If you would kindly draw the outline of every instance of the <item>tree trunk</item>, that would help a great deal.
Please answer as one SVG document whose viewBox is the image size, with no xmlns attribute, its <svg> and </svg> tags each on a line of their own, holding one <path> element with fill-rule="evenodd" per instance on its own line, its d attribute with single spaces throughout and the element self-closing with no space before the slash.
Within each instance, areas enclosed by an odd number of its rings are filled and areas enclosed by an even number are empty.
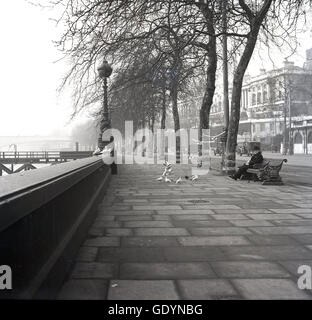
<svg viewBox="0 0 312 320">
<path fill-rule="evenodd" d="M 171 90 L 172 112 L 173 114 L 174 124 L 174 128 L 175 132 L 179 131 L 180 129 L 180 122 L 178 110 L 178 90 L 177 85 L 178 81 L 174 81 Z M 180 138 L 177 134 L 176 137 L 176 155 L 177 163 L 181 162 L 180 161 Z"/>
<path fill-rule="evenodd" d="M 165 129 L 166 125 L 165 127 L 166 119 L 166 89 L 164 86 L 163 90 L 162 94 L 163 94 L 162 98 L 162 102 L 161 119 L 161 129 Z"/>
<path fill-rule="evenodd" d="M 154 108 L 152 112 L 151 123 L 151 129 L 152 133 L 154 133 L 155 119 L 155 113 Z"/>
<path fill-rule="evenodd" d="M 247 42 L 244 50 L 234 74 L 231 107 L 231 113 L 228 134 L 226 148 L 226 162 L 225 166 L 229 174 L 235 170 L 236 162 L 236 153 L 237 139 L 240 117 L 240 111 L 241 93 L 243 80 L 245 72 L 247 68 L 255 47 L 261 25 L 266 13 L 270 6 L 271 0 L 267 0 L 265 6 L 266 4 L 266 10 L 262 11 L 261 16 L 256 17 L 250 20 L 251 25 L 250 27 L 251 31 L 247 39 Z"/>
<path fill-rule="evenodd" d="M 180 129 L 180 123 L 178 109 L 178 92 L 176 84 L 174 84 L 171 90 L 172 111 L 173 115 L 174 125 L 174 130 L 177 131 Z"/>
<path fill-rule="evenodd" d="M 202 129 L 209 129 L 209 119 L 212 103 L 213 105 L 213 98 L 215 90 L 215 84 L 217 64 L 216 42 L 216 38 L 213 36 L 209 36 L 209 42 L 207 48 L 208 64 L 207 69 L 205 93 L 203 99 L 200 111 L 199 136 L 199 140 L 198 153 L 201 158 L 202 154 L 202 148 L 203 134 Z M 210 34 L 214 34 L 215 33 L 212 19 L 208 19 L 207 23 Z"/>
</svg>

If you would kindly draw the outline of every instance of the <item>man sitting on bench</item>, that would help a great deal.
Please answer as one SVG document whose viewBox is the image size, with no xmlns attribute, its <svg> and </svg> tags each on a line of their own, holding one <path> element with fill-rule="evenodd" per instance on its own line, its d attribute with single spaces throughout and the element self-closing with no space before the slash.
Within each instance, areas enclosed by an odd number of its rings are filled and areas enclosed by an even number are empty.
<svg viewBox="0 0 312 320">
<path fill-rule="evenodd" d="M 263 157 L 260 149 L 258 146 L 254 146 L 254 150 L 256 153 L 252 156 L 250 160 L 246 162 L 243 166 L 239 167 L 235 174 L 228 176 L 231 178 L 235 180 L 240 179 L 241 176 L 246 173 L 248 169 L 253 167 L 253 165 L 264 162 L 263 161 Z"/>
</svg>

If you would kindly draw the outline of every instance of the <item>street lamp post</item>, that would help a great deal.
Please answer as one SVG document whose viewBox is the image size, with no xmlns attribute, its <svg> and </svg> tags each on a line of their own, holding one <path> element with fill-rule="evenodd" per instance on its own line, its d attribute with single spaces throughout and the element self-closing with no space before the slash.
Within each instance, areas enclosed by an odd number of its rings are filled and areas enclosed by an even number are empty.
<svg viewBox="0 0 312 320">
<path fill-rule="evenodd" d="M 107 87 L 107 81 L 108 77 L 112 74 L 112 68 L 105 59 L 104 61 L 98 68 L 98 73 L 100 78 L 103 79 L 103 89 L 104 93 L 103 106 L 100 125 L 100 135 L 98 141 L 98 147 L 102 150 L 105 146 L 107 144 L 102 141 L 102 135 L 105 130 L 111 128 L 111 124 L 109 114 L 108 106 Z"/>
</svg>

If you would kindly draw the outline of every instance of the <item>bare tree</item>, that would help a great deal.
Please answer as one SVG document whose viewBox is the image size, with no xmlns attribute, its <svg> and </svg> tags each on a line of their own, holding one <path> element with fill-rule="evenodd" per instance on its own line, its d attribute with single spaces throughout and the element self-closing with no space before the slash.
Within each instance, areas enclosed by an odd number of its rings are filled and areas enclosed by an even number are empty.
<svg viewBox="0 0 312 320">
<path fill-rule="evenodd" d="M 241 92 L 244 75 L 254 51 L 260 34 L 267 45 L 272 44 L 279 46 L 288 44 L 292 48 L 292 39 L 295 40 L 294 36 L 299 16 L 305 13 L 302 7 L 310 1 L 301 0 L 297 1 L 266 0 L 254 2 L 242 0 L 237 1 L 232 1 L 232 6 L 229 6 L 230 18 L 233 24 L 241 35 L 241 41 L 240 48 L 242 51 L 239 61 L 234 73 L 231 109 L 231 115 L 227 140 L 226 153 L 226 165 L 229 171 L 234 170 L 235 166 L 237 138 L 240 115 L 240 110 Z"/>
</svg>

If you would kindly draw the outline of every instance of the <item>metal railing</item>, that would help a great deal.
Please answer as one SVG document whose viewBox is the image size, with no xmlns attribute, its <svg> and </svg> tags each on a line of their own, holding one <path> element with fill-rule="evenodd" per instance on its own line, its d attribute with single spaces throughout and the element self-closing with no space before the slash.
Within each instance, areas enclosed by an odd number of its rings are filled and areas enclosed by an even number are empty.
<svg viewBox="0 0 312 320">
<path fill-rule="evenodd" d="M 92 156 L 92 151 L 21 151 L 17 152 L 0 152 L 0 163 L 5 164 L 14 164 L 37 163 L 46 163 L 61 162 L 65 162 L 69 160 L 73 160 L 80 159 Z"/>
</svg>

